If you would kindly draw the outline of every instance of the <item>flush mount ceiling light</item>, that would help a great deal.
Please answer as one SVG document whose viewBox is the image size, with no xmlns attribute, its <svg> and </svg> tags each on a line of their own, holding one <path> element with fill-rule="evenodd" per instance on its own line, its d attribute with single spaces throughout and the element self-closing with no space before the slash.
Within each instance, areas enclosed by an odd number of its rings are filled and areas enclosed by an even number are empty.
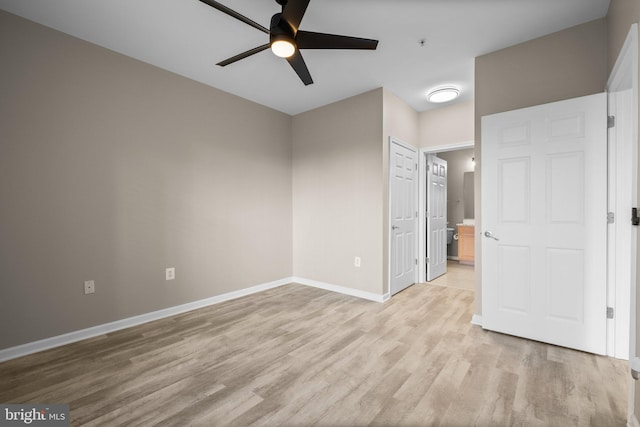
<svg viewBox="0 0 640 427">
<path fill-rule="evenodd" d="M 432 90 L 428 92 L 427 97 L 428 101 L 434 103 L 441 103 L 448 102 L 456 98 L 460 95 L 460 91 L 457 87 L 451 86 L 444 87 L 439 87 Z"/>
</svg>

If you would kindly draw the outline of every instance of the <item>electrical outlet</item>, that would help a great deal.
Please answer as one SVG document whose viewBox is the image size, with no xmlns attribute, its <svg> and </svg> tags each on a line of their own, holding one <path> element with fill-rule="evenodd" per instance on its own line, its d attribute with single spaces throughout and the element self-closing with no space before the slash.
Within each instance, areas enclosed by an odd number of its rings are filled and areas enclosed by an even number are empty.
<svg viewBox="0 0 640 427">
<path fill-rule="evenodd" d="M 354 262 L 354 266 L 357 267 L 361 267 L 361 258 L 359 257 L 355 257 Z"/>
<path fill-rule="evenodd" d="M 90 280 L 88 281 L 84 281 L 84 294 L 91 294 L 95 293 L 95 284 L 94 280 Z"/>
<path fill-rule="evenodd" d="M 173 267 L 170 268 L 166 268 L 165 273 L 165 278 L 167 281 L 176 279 L 175 278 L 175 268 Z"/>
</svg>

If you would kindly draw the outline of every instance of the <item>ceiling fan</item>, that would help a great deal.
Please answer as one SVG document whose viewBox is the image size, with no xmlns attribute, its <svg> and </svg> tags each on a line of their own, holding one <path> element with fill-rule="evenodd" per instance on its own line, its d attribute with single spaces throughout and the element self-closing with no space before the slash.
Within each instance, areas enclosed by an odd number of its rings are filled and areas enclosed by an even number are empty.
<svg viewBox="0 0 640 427">
<path fill-rule="evenodd" d="M 199 0 L 204 3 L 269 35 L 269 43 L 257 47 L 229 58 L 216 64 L 223 67 L 267 49 L 271 48 L 274 54 L 287 60 L 304 84 L 308 85 L 314 83 L 299 49 L 352 49 L 375 50 L 378 44 L 377 40 L 297 30 L 304 15 L 310 0 L 276 0 L 282 7 L 282 12 L 272 16 L 269 29 L 214 0 Z"/>
</svg>

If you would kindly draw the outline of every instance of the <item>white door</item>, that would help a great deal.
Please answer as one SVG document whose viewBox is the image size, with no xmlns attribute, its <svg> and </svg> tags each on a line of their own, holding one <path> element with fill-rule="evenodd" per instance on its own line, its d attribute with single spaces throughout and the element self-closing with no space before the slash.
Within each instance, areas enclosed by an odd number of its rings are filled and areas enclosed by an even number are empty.
<svg viewBox="0 0 640 427">
<path fill-rule="evenodd" d="M 417 151 L 391 140 L 390 147 L 390 186 L 389 190 L 391 231 L 390 276 L 391 295 L 397 293 L 416 282 L 417 264 Z"/>
<path fill-rule="evenodd" d="M 446 273 L 447 265 L 447 241 L 446 243 L 447 232 L 447 162 L 433 154 L 429 154 L 427 161 L 427 277 L 428 282 Z"/>
<path fill-rule="evenodd" d="M 482 287 L 483 328 L 599 354 L 606 353 L 606 324 L 607 166 L 606 93 L 482 117 Z"/>
</svg>

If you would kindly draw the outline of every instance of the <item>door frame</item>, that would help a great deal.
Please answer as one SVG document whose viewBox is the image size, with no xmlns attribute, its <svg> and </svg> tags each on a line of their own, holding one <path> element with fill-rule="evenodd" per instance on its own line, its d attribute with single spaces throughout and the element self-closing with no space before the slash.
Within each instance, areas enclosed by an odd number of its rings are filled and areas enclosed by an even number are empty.
<svg viewBox="0 0 640 427">
<path fill-rule="evenodd" d="M 638 75 L 638 23 L 633 23 L 630 28 L 607 82 L 607 92 L 612 93 L 623 88 L 624 78 L 631 74 L 631 111 L 625 111 L 624 115 L 630 115 L 631 129 L 630 138 L 623 142 L 631 144 L 632 155 L 631 164 L 632 183 L 631 184 L 632 206 L 637 206 L 638 148 L 638 92 L 639 88 Z M 631 246 L 631 278 L 626 290 L 630 298 L 629 328 L 629 361 L 637 356 L 636 329 L 637 303 L 636 297 L 637 293 L 637 243 L 638 233 L 636 227 L 632 227 Z M 635 383 L 629 374 L 628 425 L 639 425 L 635 412 Z M 616 282 L 609 283 L 610 290 L 615 295 L 617 291 L 625 291 L 616 288 Z M 621 213 L 617 216 L 621 221 L 628 217 L 628 213 Z"/>
<path fill-rule="evenodd" d="M 387 239 L 387 249 L 388 253 L 387 262 L 387 274 L 388 292 L 389 298 L 393 297 L 391 286 L 392 268 L 392 262 L 393 258 L 392 249 L 392 232 L 391 228 L 392 224 L 392 209 L 391 186 L 392 175 L 391 170 L 391 166 L 392 158 L 390 154 L 392 145 L 396 144 L 416 153 L 418 165 L 418 173 L 420 170 L 420 153 L 418 149 L 393 136 L 389 136 L 387 150 L 388 156 L 387 167 L 388 171 L 387 188 L 388 199 L 386 227 Z M 414 196 L 415 200 L 418 200 L 418 194 L 420 190 L 419 172 L 417 176 L 418 181 Z M 418 269 L 415 269 L 414 280 L 414 284 L 419 283 L 419 276 Z M 419 256 L 418 252 L 419 246 L 414 248 L 415 252 Z M 419 238 L 416 238 L 416 245 L 419 245 Z M 417 232 L 419 232 L 419 225 L 420 221 L 418 221 Z M 419 219 L 420 218 L 419 207 L 418 208 Z"/>
<path fill-rule="evenodd" d="M 420 148 L 418 158 L 418 209 L 419 213 L 418 230 L 418 283 L 426 283 L 426 233 L 427 229 L 426 218 L 426 203 L 427 177 L 426 173 L 427 155 L 442 152 L 453 151 L 470 148 L 474 148 L 476 142 L 472 141 L 437 146 Z"/>
</svg>

